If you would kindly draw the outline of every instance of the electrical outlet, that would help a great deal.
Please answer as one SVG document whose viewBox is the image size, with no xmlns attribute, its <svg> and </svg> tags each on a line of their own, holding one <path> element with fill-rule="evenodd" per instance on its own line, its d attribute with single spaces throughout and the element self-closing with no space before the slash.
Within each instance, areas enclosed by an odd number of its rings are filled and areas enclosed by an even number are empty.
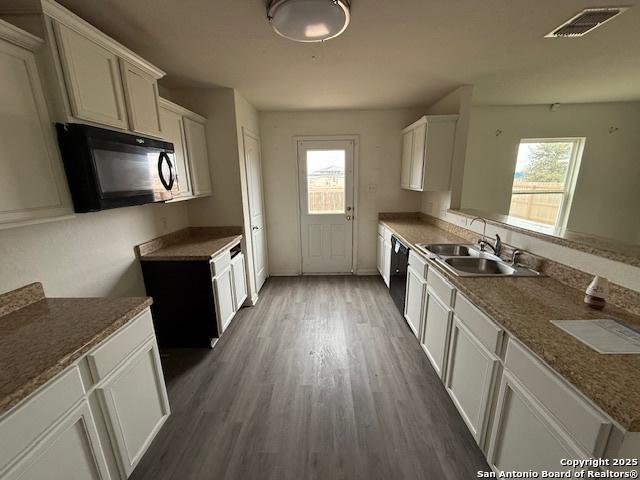
<svg viewBox="0 0 640 480">
<path fill-rule="evenodd" d="M 427 203 L 427 211 L 432 214 L 434 213 L 433 206 L 433 202 L 431 201 Z"/>
<path fill-rule="evenodd" d="M 168 230 L 168 225 L 167 218 L 165 217 L 161 217 L 160 222 L 162 231 L 164 231 Z"/>
</svg>

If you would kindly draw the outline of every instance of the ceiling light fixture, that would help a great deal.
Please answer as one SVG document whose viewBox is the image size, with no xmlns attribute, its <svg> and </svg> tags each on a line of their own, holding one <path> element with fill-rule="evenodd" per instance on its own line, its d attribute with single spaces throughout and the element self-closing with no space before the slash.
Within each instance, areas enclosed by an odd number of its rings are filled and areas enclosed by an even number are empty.
<svg viewBox="0 0 640 480">
<path fill-rule="evenodd" d="M 345 31 L 350 22 L 350 0 L 270 0 L 267 10 L 267 16 L 274 30 L 280 35 L 288 39 L 300 42 L 322 42 L 337 37 Z"/>
</svg>

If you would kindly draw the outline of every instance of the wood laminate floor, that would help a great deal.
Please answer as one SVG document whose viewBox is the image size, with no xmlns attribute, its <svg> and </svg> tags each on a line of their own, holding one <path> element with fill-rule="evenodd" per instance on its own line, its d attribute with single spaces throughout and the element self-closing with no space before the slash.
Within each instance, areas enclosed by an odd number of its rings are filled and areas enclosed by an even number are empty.
<svg viewBox="0 0 640 480">
<path fill-rule="evenodd" d="M 162 354 L 172 414 L 131 477 L 135 480 L 264 479 L 475 479 L 477 470 L 490 470 L 481 453 L 416 340 L 393 303 L 381 277 L 337 277 L 279 277 L 268 279 L 256 307 L 242 309 L 214 350 L 170 350 Z"/>
</svg>

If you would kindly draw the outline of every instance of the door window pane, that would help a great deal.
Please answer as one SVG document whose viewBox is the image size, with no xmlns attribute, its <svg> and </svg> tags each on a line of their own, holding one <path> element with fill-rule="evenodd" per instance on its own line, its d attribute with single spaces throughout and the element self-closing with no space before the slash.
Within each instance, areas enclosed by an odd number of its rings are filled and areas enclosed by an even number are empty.
<svg viewBox="0 0 640 480">
<path fill-rule="evenodd" d="M 345 214 L 345 160 L 346 154 L 345 150 L 306 150 L 306 159 L 308 214 Z"/>
</svg>

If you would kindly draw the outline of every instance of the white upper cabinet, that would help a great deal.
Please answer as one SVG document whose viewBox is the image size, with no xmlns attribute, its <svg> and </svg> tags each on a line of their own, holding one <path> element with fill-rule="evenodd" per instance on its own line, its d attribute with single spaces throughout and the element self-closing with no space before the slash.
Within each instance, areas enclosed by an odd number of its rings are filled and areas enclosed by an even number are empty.
<svg viewBox="0 0 640 480">
<path fill-rule="evenodd" d="M 206 134 L 205 124 L 190 118 L 185 118 L 184 123 L 187 151 L 191 168 L 193 183 L 193 190 L 195 195 L 206 195 L 211 193 L 211 182 L 207 149 Z"/>
<path fill-rule="evenodd" d="M 126 61 L 121 60 L 121 69 L 131 130 L 138 133 L 156 136 L 161 136 L 162 132 L 159 105 L 159 100 L 157 79 L 140 68 Z"/>
<path fill-rule="evenodd" d="M 51 71 L 51 90 L 57 112 L 57 121 L 68 122 L 81 122 L 117 128 L 157 137 L 161 136 L 158 87 L 157 82 L 165 73 L 68 10 L 52 0 L 42 0 L 45 32 L 49 46 L 47 63 Z"/>
<path fill-rule="evenodd" d="M 162 137 L 174 145 L 174 150 L 175 166 L 177 174 L 176 181 L 178 188 L 177 193 L 174 193 L 174 199 L 187 199 L 193 196 L 191 176 L 187 155 L 183 116 L 180 112 L 181 108 L 161 98 L 160 103 L 160 119 L 162 126 Z"/>
<path fill-rule="evenodd" d="M 117 56 L 112 52 L 74 30 L 62 24 L 55 22 L 55 29 L 60 59 L 64 74 L 70 106 L 73 116 L 79 119 L 124 129 L 128 128 L 128 124 L 120 70 Z"/>
<path fill-rule="evenodd" d="M 457 115 L 434 115 L 423 117 L 403 130 L 402 162 L 401 171 L 401 188 L 417 191 L 441 191 L 448 190 L 450 185 L 450 174 L 454 143 Z"/>
<path fill-rule="evenodd" d="M 401 179 L 401 187 L 407 189 L 411 188 L 412 159 L 413 150 L 413 142 L 414 130 L 408 130 L 403 133 L 402 154 Z"/>
<path fill-rule="evenodd" d="M 39 39 L 0 20 L 0 107 L 2 111 L 0 118 L 0 211 L 0 227 L 15 223 L 71 214 L 72 210 L 61 162 L 56 144 L 53 126 L 48 112 L 34 53 L 43 44 Z"/>
</svg>

